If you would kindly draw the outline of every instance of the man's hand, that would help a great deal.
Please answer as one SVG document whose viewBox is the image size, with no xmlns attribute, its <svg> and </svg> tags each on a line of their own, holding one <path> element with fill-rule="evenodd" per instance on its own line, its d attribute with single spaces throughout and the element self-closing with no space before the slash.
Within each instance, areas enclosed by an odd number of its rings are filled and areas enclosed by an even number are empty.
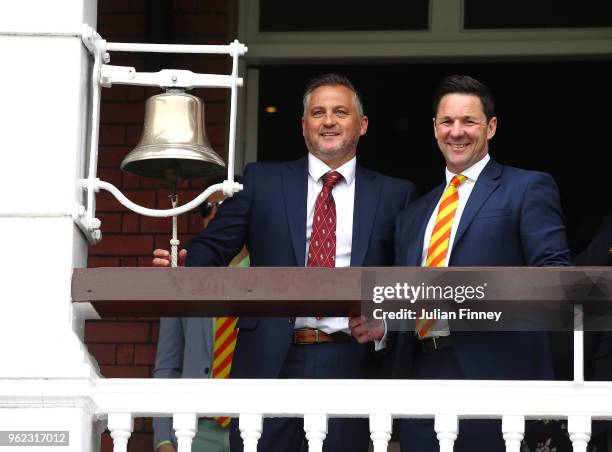
<svg viewBox="0 0 612 452">
<path fill-rule="evenodd" d="M 160 249 L 156 249 L 152 252 L 154 257 L 152 262 L 153 266 L 158 267 L 171 267 L 171 256 L 169 250 Z M 184 266 L 186 261 L 187 253 L 187 249 L 183 249 L 179 251 L 177 260 L 179 266 Z"/>
<path fill-rule="evenodd" d="M 156 449 L 156 452 L 177 452 L 175 447 L 171 444 L 170 444 L 167 443 L 162 445 Z"/>
<path fill-rule="evenodd" d="M 384 336 L 385 330 L 384 322 L 382 320 L 368 319 L 365 316 L 361 315 L 349 318 L 349 326 L 352 336 L 360 343 L 364 343 L 376 340 L 380 340 Z"/>
</svg>

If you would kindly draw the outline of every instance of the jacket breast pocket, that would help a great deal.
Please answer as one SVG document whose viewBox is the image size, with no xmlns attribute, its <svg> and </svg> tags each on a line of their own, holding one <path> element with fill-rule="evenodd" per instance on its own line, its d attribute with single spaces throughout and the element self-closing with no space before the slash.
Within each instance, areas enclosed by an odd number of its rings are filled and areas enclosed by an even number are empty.
<svg viewBox="0 0 612 452">
<path fill-rule="evenodd" d="M 512 211 L 510 210 L 512 209 L 488 209 L 480 212 L 478 214 L 475 218 L 476 219 L 503 217 L 510 216 Z"/>
</svg>

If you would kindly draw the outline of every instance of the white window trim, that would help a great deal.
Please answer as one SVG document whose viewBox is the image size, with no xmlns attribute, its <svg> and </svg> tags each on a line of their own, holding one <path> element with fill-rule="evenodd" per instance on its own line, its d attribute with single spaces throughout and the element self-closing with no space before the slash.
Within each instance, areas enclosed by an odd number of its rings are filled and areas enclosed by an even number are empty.
<svg viewBox="0 0 612 452">
<path fill-rule="evenodd" d="M 463 0 L 430 0 L 430 26 L 428 31 L 373 31 L 341 32 L 262 32 L 258 31 L 259 15 L 259 0 L 239 0 L 241 40 L 249 47 L 246 61 L 257 64 L 270 63 L 280 60 L 289 61 L 314 59 L 319 60 L 345 58 L 362 60 L 385 58 L 411 59 L 416 58 L 445 58 L 551 56 L 612 56 L 612 27 L 592 28 L 505 29 L 495 30 L 466 30 L 462 28 Z"/>
<path fill-rule="evenodd" d="M 550 59 L 585 58 L 612 58 L 612 27 L 590 28 L 468 30 L 462 29 L 463 0 L 430 0 L 430 25 L 427 31 L 369 31 L 347 32 L 259 32 L 259 0 L 239 0 L 239 38 L 249 49 L 245 59 L 247 67 L 247 93 L 241 97 L 243 116 L 241 131 L 244 137 L 241 148 L 237 149 L 237 159 L 245 164 L 256 160 L 257 146 L 259 71 L 254 65 L 311 63 L 326 64 L 359 62 L 448 61 L 500 61 L 510 59 L 530 59 L 540 57 Z"/>
</svg>

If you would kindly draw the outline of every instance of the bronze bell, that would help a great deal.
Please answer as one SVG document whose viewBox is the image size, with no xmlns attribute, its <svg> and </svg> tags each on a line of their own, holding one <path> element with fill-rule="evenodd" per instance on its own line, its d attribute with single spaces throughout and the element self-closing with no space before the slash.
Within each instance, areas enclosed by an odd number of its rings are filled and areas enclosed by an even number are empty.
<svg viewBox="0 0 612 452">
<path fill-rule="evenodd" d="M 143 133 L 138 144 L 124 159 L 121 164 L 122 170 L 136 175 L 166 180 L 175 183 L 181 180 L 203 177 L 208 178 L 223 175 L 225 168 L 225 164 L 221 157 L 213 150 L 205 134 L 204 125 L 204 110 L 202 101 L 198 97 L 182 92 L 168 92 L 150 97 L 146 103 Z"/>
</svg>

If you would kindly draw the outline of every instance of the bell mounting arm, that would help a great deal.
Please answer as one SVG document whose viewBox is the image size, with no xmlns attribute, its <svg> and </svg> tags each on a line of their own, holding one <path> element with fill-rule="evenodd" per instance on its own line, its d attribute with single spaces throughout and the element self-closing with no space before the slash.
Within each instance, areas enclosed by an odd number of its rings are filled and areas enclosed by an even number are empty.
<svg viewBox="0 0 612 452">
<path fill-rule="evenodd" d="M 158 72 L 136 72 L 135 68 L 123 66 L 115 66 L 105 64 L 101 66 L 100 83 L 103 87 L 110 87 L 114 84 L 121 84 L 147 86 L 158 86 L 161 88 L 180 88 L 188 90 L 198 87 L 231 88 L 233 81 L 231 75 L 205 74 L 198 74 L 187 70 L 165 69 Z M 243 79 L 239 76 L 236 80 L 236 86 L 243 87 Z"/>
</svg>

